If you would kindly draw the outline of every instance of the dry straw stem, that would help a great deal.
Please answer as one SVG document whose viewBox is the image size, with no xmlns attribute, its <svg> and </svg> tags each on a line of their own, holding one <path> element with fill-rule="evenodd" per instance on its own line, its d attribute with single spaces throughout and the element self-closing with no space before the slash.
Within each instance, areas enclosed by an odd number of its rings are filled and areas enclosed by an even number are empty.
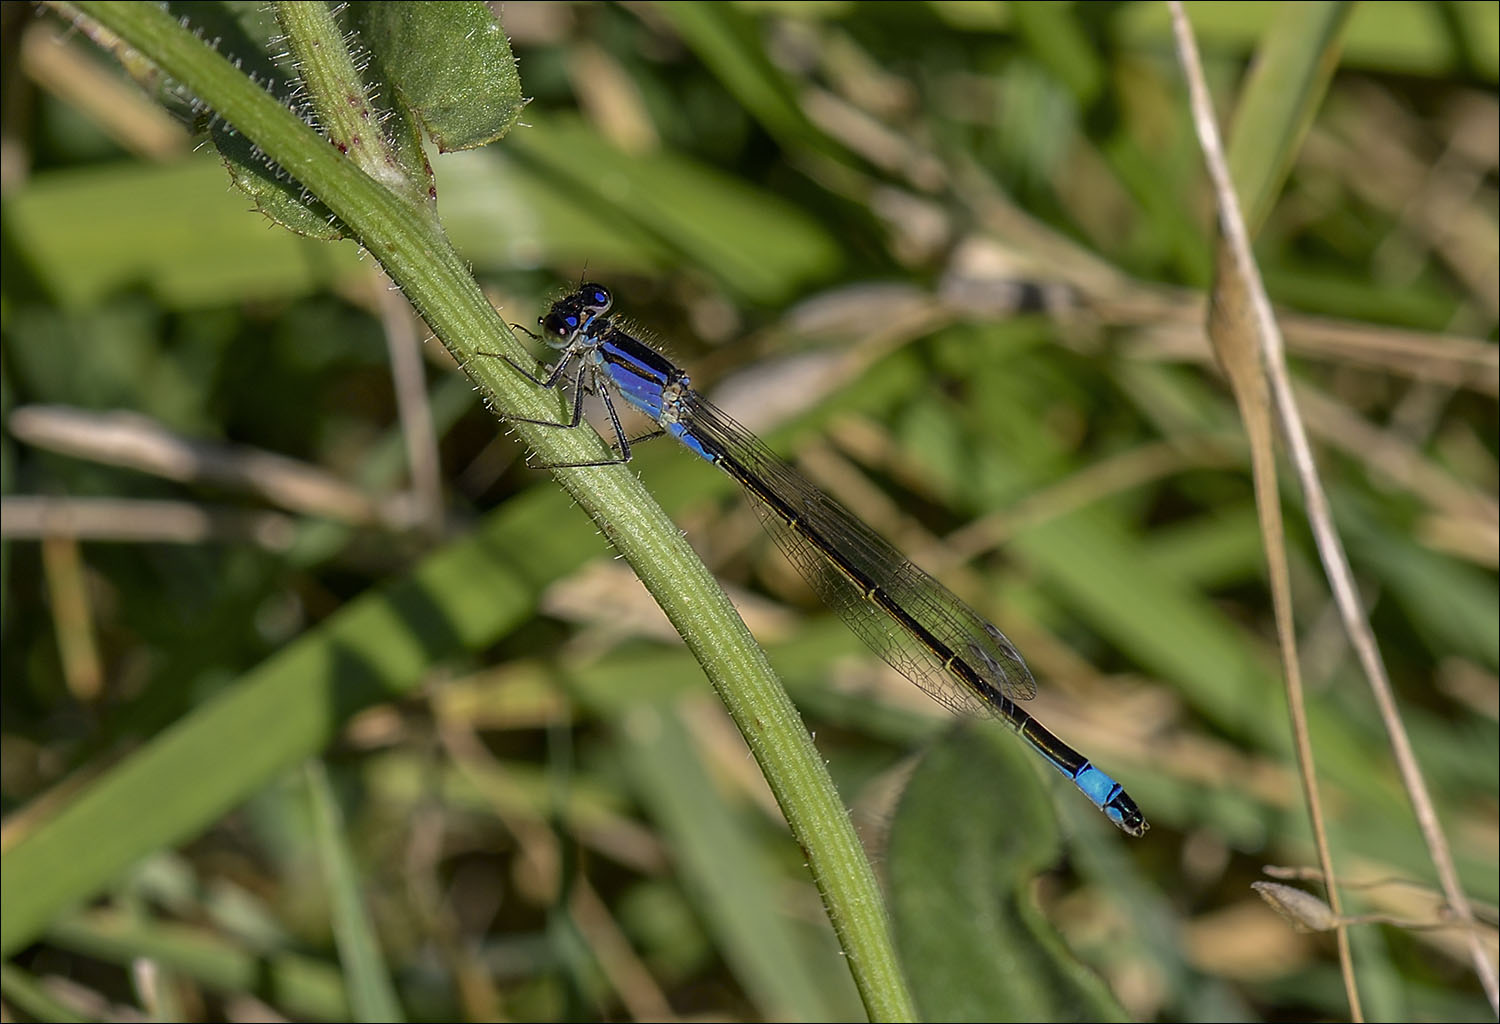
<svg viewBox="0 0 1500 1024">
<path fill-rule="evenodd" d="M 1306 891 L 1279 883 L 1258 881 L 1251 883 L 1251 888 L 1274 910 L 1288 921 L 1297 931 L 1316 932 L 1362 924 L 1383 924 L 1411 931 L 1435 930 L 1452 927 L 1448 921 L 1400 918 L 1379 913 L 1348 916 L 1334 916 L 1327 904 Z"/>
<path fill-rule="evenodd" d="M 396 287 L 384 273 L 372 271 L 370 280 L 391 363 L 397 408 L 410 471 L 414 521 L 434 537 L 442 535 L 444 522 L 441 464 L 422 364 L 423 336 L 418 330 L 409 306 Z"/>
<path fill-rule="evenodd" d="M 1255 269 L 1222 231 L 1216 242 L 1215 279 L 1209 307 L 1207 334 L 1234 391 L 1249 443 L 1257 511 L 1264 542 L 1286 694 L 1301 781 L 1319 861 L 1327 878 L 1334 876 L 1306 711 L 1276 470 L 1274 439 L 1266 377 L 1260 372 L 1253 296 Z M 1179 54 L 1186 71 L 1201 145 L 1210 154 L 1218 147 L 1206 87 L 1199 76 L 1187 21 L 1174 6 L 1174 27 L 1177 31 Z M 1352 1020 L 1363 1019 L 1350 949 L 1336 885 L 1327 884 L 1330 926 L 1335 928 L 1340 966 Z M 1216 175 L 1220 224 L 1240 221 L 1226 166 L 1222 192 Z M 1202 116 L 1199 101 L 1209 115 Z"/>
<path fill-rule="evenodd" d="M 146 416 L 130 412 L 97 412 L 72 407 L 29 405 L 13 411 L 8 424 L 11 433 L 27 444 L 104 464 L 122 466 L 174 481 L 225 486 L 249 493 L 290 512 L 359 525 L 391 522 L 392 514 L 364 492 L 316 466 L 249 446 L 217 444 L 183 437 Z"/>
<path fill-rule="evenodd" d="M 1399 912 L 1409 918 L 1424 918 L 1435 923 L 1424 927 L 1454 928 L 1454 916 L 1441 894 L 1425 882 L 1396 875 L 1383 875 L 1364 879 L 1341 878 L 1338 883 L 1345 889 L 1357 889 L 1367 893 L 1371 899 L 1380 901 L 1388 912 L 1385 916 L 1392 917 Z M 1287 881 L 1323 881 L 1321 870 L 1308 866 L 1264 865 L 1261 871 L 1270 878 Z M 1500 907 L 1483 901 L 1469 900 L 1470 912 L 1479 924 L 1493 931 L 1500 925 Z M 1496 936 L 1490 934 L 1487 940 L 1493 945 Z"/>
<path fill-rule="evenodd" d="M 64 537 L 81 540 L 127 543 L 154 542 L 197 544 L 208 542 L 253 543 L 269 551 L 286 551 L 296 538 L 296 520 L 279 513 L 180 501 L 103 498 L 77 498 L 16 495 L 0 499 L 0 538 Z"/>
<path fill-rule="evenodd" d="M 1500 1011 L 1500 994 L 1494 968 L 1486 957 L 1427 788 L 1400 717 L 1381 656 L 1363 612 L 1344 550 L 1337 534 L 1290 386 L 1282 339 L 1251 252 L 1248 234 L 1235 194 L 1190 25 L 1182 5 L 1174 0 L 1169 6 L 1177 48 L 1189 89 L 1193 117 L 1219 206 L 1219 220 L 1222 236 L 1217 300 L 1244 303 L 1241 311 L 1253 329 L 1256 359 L 1242 348 L 1224 342 L 1215 322 L 1209 326 L 1243 409 L 1249 409 L 1241 388 L 1266 389 L 1285 438 L 1305 497 L 1310 524 L 1341 616 L 1388 731 L 1396 761 L 1446 897 L 1466 937 L 1475 968 L 1493 1009 Z M 1302 757 L 1306 730 L 1299 728 L 1297 738 L 1323 870 L 1327 879 L 1333 876 L 1320 824 L 1309 756 Z M 1337 933 L 1353 1017 L 1361 1016 L 1348 962 L 1347 939 L 1342 928 Z M 1283 640 L 1283 658 L 1288 671 L 1288 690 L 1295 686 L 1295 657 Z M 1277 596 L 1278 630 L 1289 633 L 1290 611 Z M 1253 449 L 1259 447 L 1253 418 L 1246 418 Z M 1273 590 L 1284 570 L 1271 560 Z M 1340 913 L 1334 887 L 1328 886 L 1331 907 L 1336 915 Z M 1257 501 L 1262 502 L 1262 473 L 1257 470 Z M 1298 701 L 1292 700 L 1294 723 L 1301 713 Z"/>
</svg>

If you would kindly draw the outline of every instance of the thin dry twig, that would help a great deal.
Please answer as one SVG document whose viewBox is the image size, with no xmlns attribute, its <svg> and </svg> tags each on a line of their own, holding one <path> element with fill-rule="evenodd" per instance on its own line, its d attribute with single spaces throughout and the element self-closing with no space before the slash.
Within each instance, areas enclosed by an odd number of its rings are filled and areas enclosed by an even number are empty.
<svg viewBox="0 0 1500 1024">
<path fill-rule="evenodd" d="M 411 510 L 415 523 L 434 537 L 442 533 L 444 516 L 440 462 L 421 356 L 422 339 L 416 329 L 409 303 L 383 273 L 373 272 L 375 297 L 387 344 L 398 412 L 405 444 L 412 486 Z"/>
<path fill-rule="evenodd" d="M 30 405 L 15 410 L 7 421 L 10 432 L 25 443 L 102 463 L 124 466 L 176 481 L 228 485 L 253 493 L 289 511 L 360 525 L 402 526 L 402 517 L 363 492 L 319 468 L 277 454 L 253 448 L 212 443 L 183 438 L 148 417 L 129 412 L 102 413 L 62 406 Z"/>
<path fill-rule="evenodd" d="M 1276 310 L 1288 346 L 1302 356 L 1372 370 L 1417 381 L 1494 396 L 1500 393 L 1500 353 L 1493 344 L 1474 338 L 1373 325 L 1362 325 L 1290 311 Z M 1209 358 L 1209 350 L 1202 331 L 1204 312 L 1202 297 L 1177 302 L 1148 290 L 1137 296 L 1109 299 L 1082 296 L 1090 312 L 1112 325 L 1138 325 L 1129 344 L 1143 355 L 1184 360 Z"/>
<path fill-rule="evenodd" d="M 75 537 L 60 533 L 52 533 L 42 538 L 42 562 L 50 599 L 49 603 L 57 639 L 65 683 L 72 697 L 85 704 L 98 700 L 103 695 L 105 674 L 97 640 L 97 631 L 83 560 Z"/>
<path fill-rule="evenodd" d="M 182 124 L 142 91 L 100 65 L 86 49 L 49 22 L 36 21 L 24 33 L 21 45 L 21 60 L 24 71 L 34 82 L 89 119 L 123 147 L 147 160 L 160 162 L 178 159 L 189 150 L 192 140 Z"/>
<path fill-rule="evenodd" d="M 1194 121 L 1221 206 L 1221 229 L 1239 267 L 1245 272 L 1251 308 L 1261 347 L 1261 363 L 1270 387 L 1274 407 L 1304 494 L 1308 517 L 1340 614 L 1373 693 L 1389 735 L 1397 764 L 1448 903 L 1464 928 L 1476 972 L 1493 1009 L 1500 1013 L 1500 989 L 1493 966 L 1487 959 L 1435 809 L 1400 716 L 1380 652 L 1362 610 L 1348 561 L 1332 521 L 1332 516 L 1292 393 L 1282 340 L 1260 277 L 1255 271 L 1248 235 L 1239 209 L 1189 23 L 1180 1 L 1168 2 L 1180 56 L 1186 69 Z"/>
<path fill-rule="evenodd" d="M 34 539 L 62 535 L 80 540 L 126 543 L 164 542 L 186 544 L 251 542 L 269 551 L 285 551 L 296 537 L 296 521 L 280 513 L 201 505 L 189 502 L 103 498 L 57 498 L 15 495 L 0 500 L 0 537 Z"/>
</svg>

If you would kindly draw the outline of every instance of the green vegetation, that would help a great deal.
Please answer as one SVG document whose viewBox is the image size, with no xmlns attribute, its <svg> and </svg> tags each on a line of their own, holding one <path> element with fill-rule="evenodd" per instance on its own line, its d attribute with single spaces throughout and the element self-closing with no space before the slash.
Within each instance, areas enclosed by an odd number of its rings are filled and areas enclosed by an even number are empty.
<svg viewBox="0 0 1500 1024">
<path fill-rule="evenodd" d="M 1317 866 L 1290 730 L 1246 427 L 1203 329 L 1216 271 L 1215 209 L 1165 6 L 1006 3 L 505 4 L 503 28 L 482 5 L 173 5 L 1 8 L 6 75 L 0 482 L 4 493 L 1 999 L 13 1019 L 97 1019 L 130 1005 L 163 1019 L 240 1019 L 264 1004 L 290 1019 L 851 1019 L 1108 1019 L 1348 1018 L 1333 936 L 1299 933 L 1250 890 L 1265 865 Z M 1331 509 L 1457 872 L 1494 952 L 1500 696 L 1496 27 L 1495 4 L 1187 4 Z M 957 722 L 867 652 L 790 570 L 730 481 L 665 441 L 640 446 L 632 466 L 539 473 L 524 465 L 599 457 L 595 434 L 500 424 L 487 407 L 556 418 L 564 407 L 490 354 L 546 356 L 518 330 L 585 272 L 730 411 L 1007 631 L 1041 680 L 1037 715 L 1126 784 L 1154 826 L 1143 840 L 1126 839 L 998 726 Z M 1463 936 L 1452 928 L 1383 724 L 1331 598 L 1299 484 L 1278 442 L 1280 496 L 1311 743 L 1359 988 L 1368 1019 L 1493 1019 Z M 715 579 L 731 592 L 770 663 L 733 618 Z"/>
</svg>

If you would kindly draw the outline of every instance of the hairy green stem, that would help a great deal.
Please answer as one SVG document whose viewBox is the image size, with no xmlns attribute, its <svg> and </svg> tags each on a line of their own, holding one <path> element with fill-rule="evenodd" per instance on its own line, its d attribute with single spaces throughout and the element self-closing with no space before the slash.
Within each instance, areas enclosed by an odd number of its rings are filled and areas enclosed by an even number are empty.
<svg viewBox="0 0 1500 1024">
<path fill-rule="evenodd" d="M 804 852 L 871 1019 L 911 1020 L 915 1013 L 898 966 L 878 885 L 831 778 L 797 711 L 718 584 L 633 473 L 615 466 L 554 471 L 558 480 L 626 558 L 665 611 L 701 664 L 747 741 Z M 476 354 L 509 352 L 519 361 L 527 358 L 442 232 L 423 209 L 385 188 L 156 5 L 112 2 L 81 2 L 69 6 L 111 30 L 191 91 L 329 207 L 385 270 L 494 405 L 520 416 L 557 419 L 558 397 L 542 394 L 498 359 L 475 358 Z M 590 431 L 554 431 L 518 423 L 515 430 L 546 462 L 577 462 L 604 457 L 602 442 Z"/>
</svg>

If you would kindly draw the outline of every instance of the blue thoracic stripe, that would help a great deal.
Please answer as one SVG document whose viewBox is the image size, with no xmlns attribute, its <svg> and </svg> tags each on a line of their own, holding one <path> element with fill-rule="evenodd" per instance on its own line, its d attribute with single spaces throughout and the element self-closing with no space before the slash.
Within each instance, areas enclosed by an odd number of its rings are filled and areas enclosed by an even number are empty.
<svg viewBox="0 0 1500 1024">
<path fill-rule="evenodd" d="M 611 326 L 600 334 L 595 344 L 603 370 L 614 389 L 632 405 L 656 421 L 663 415 L 663 400 L 664 390 L 672 378 L 675 368 L 658 354 Z"/>
<path fill-rule="evenodd" d="M 1119 828 L 1138 837 L 1150 827 L 1124 788 L 1016 705 L 1035 693 L 1032 677 L 1019 653 L 997 628 L 773 453 L 733 420 L 691 389 L 688 374 L 609 319 L 610 293 L 600 285 L 586 284 L 553 305 L 540 324 L 563 354 L 544 386 L 558 386 L 564 366 L 579 366 L 571 381 L 580 391 L 595 390 L 609 407 L 622 462 L 631 450 L 609 397 L 615 393 L 700 457 L 718 465 L 771 511 L 766 524 L 798 569 L 877 653 L 936 699 L 953 709 L 992 715 L 1008 722 L 1040 756 L 1070 780 Z"/>
</svg>

